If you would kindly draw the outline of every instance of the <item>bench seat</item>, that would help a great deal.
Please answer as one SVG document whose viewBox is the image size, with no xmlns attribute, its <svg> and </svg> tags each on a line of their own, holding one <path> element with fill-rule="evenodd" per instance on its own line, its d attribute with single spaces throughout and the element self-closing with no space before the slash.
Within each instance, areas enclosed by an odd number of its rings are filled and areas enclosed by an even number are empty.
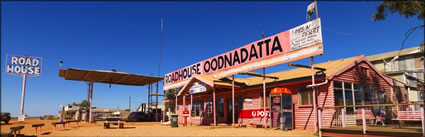
<svg viewBox="0 0 425 137">
<path fill-rule="evenodd" d="M 401 128 L 401 124 L 400 122 L 403 121 L 421 121 L 422 119 L 422 115 L 421 111 L 398 111 L 397 114 L 397 118 L 392 118 L 393 121 L 399 121 L 399 127 Z"/>
<path fill-rule="evenodd" d="M 23 126 L 16 126 L 14 127 L 10 127 L 10 133 L 13 133 L 14 137 L 18 136 L 16 135 L 19 134 L 20 134 L 20 130 L 21 130 L 25 127 Z"/>
<path fill-rule="evenodd" d="M 68 122 L 52 122 L 54 132 L 55 130 L 56 132 L 56 125 L 62 125 L 62 128 L 65 129 L 65 124 Z"/>
<path fill-rule="evenodd" d="M 364 112 L 365 110 L 365 120 L 374 120 L 374 125 L 378 125 L 376 124 L 379 122 L 383 123 L 381 124 L 385 126 L 384 119 L 385 121 L 385 118 L 381 116 L 377 116 L 370 110 L 365 109 Z M 356 110 L 356 120 L 362 120 L 362 110 Z"/>
<path fill-rule="evenodd" d="M 256 125 L 255 126 L 259 125 L 263 126 L 264 122 L 264 119 L 266 120 L 266 127 L 270 125 L 268 124 L 269 118 L 268 118 L 253 118 L 250 120 L 250 124 L 252 125 Z"/>
<path fill-rule="evenodd" d="M 120 120 L 116 121 L 103 121 L 104 125 L 104 128 L 110 128 L 110 124 L 118 125 L 118 128 L 124 128 L 124 125 L 125 121 L 121 121 Z"/>
<path fill-rule="evenodd" d="M 41 124 L 33 124 L 32 127 L 35 127 L 36 131 L 35 135 L 37 135 L 37 134 L 42 132 L 42 126 L 46 126 L 45 125 L 44 123 L 39 123 Z M 39 127 L 39 131 L 38 133 L 38 129 Z"/>
</svg>

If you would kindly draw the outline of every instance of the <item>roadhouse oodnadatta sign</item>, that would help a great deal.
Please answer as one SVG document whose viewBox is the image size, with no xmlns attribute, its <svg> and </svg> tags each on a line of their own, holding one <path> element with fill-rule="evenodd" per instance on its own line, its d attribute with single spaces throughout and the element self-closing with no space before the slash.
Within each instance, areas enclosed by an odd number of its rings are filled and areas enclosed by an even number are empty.
<svg viewBox="0 0 425 137">
<path fill-rule="evenodd" d="M 177 70 L 167 74 L 164 77 L 164 90 L 166 90 L 183 86 L 192 76 L 199 74 L 206 74 L 211 75 L 217 79 L 229 76 L 241 72 L 245 72 L 257 69 L 281 64 L 313 56 L 318 55 L 323 53 L 323 47 L 321 25 L 320 18 L 314 20 L 291 29 L 248 44 L 241 47 L 219 55 L 196 63 Z"/>
</svg>

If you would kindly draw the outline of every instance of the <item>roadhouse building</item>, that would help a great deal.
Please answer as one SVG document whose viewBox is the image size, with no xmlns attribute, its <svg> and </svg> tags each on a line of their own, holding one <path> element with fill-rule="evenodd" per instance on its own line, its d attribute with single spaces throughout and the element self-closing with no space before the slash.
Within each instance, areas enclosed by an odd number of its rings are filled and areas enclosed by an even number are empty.
<svg viewBox="0 0 425 137">
<path fill-rule="evenodd" d="M 305 86 L 312 84 L 311 69 L 303 68 L 298 68 L 290 70 L 267 74 L 266 76 L 278 78 L 276 79 L 266 78 L 266 97 L 263 96 L 263 77 L 234 78 L 235 92 L 235 123 L 244 126 L 248 126 L 263 125 L 264 120 L 266 120 L 266 125 L 270 125 L 271 121 L 274 128 L 281 123 L 284 123 L 286 128 L 293 129 L 314 129 L 315 115 L 313 109 L 313 96 L 312 89 Z M 317 103 L 319 107 L 328 106 L 337 106 L 391 103 L 390 96 L 392 96 L 392 82 L 389 77 L 379 73 L 375 67 L 362 55 L 354 57 L 316 64 L 315 67 L 325 68 L 325 71 L 315 70 L 315 83 L 323 83 L 316 88 L 317 94 Z M 232 79 L 228 77 L 220 79 L 216 79 L 209 75 L 195 75 L 182 87 L 176 88 L 178 92 L 177 103 L 177 111 L 179 123 L 184 123 L 183 111 L 187 109 L 190 113 L 187 118 L 187 123 L 198 125 L 225 124 L 232 124 Z M 271 119 L 263 117 L 263 111 L 266 106 L 266 114 L 270 109 L 270 91 L 275 88 L 285 88 L 290 89 L 291 94 L 283 97 L 282 106 L 284 110 L 284 115 L 273 111 L 279 107 L 273 107 Z M 336 126 L 340 121 L 341 109 L 322 109 L 322 124 L 323 128 Z M 350 107 L 346 107 L 346 124 L 355 124 L 355 113 L 356 108 Z M 175 102 L 177 99 L 164 99 L 164 102 Z M 368 108 L 376 112 L 383 111 L 378 108 Z M 273 104 L 280 101 L 273 98 Z M 284 117 L 283 121 L 279 120 L 282 115 Z M 266 104 L 262 103 L 266 98 Z M 200 88 L 199 85 L 205 86 Z"/>
</svg>

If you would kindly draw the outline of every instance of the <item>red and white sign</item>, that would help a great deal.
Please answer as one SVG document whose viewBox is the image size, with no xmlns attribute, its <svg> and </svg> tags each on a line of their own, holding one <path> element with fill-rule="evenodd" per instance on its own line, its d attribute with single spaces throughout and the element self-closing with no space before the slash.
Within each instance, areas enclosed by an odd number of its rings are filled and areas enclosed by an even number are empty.
<svg viewBox="0 0 425 137">
<path fill-rule="evenodd" d="M 209 74 L 218 79 L 241 72 L 245 72 L 257 69 L 294 61 L 312 56 L 318 55 L 323 53 L 323 48 L 321 26 L 320 18 L 319 18 L 291 29 L 245 45 L 241 47 L 219 55 L 199 62 L 167 74 L 164 77 L 164 90 L 180 87 L 187 83 L 190 78 L 197 74 Z"/>
<path fill-rule="evenodd" d="M 253 110 L 241 110 L 239 113 L 239 118 L 263 118 L 265 115 L 268 119 L 269 117 L 269 109 L 266 109 L 266 112 L 264 112 L 264 109 L 255 109 Z"/>
</svg>

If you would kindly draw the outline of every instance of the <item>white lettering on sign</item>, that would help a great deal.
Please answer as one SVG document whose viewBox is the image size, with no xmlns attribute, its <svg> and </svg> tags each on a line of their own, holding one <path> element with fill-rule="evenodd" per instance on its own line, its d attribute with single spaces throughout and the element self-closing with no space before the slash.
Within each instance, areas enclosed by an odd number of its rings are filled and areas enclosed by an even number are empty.
<svg viewBox="0 0 425 137">
<path fill-rule="evenodd" d="M 264 117 L 265 114 L 268 118 L 269 114 L 267 110 L 265 113 L 262 109 L 262 111 L 252 111 L 252 116 L 255 117 Z"/>
<path fill-rule="evenodd" d="M 40 62 L 41 64 L 41 58 L 39 57 L 21 56 L 7 56 L 6 73 L 11 74 L 19 74 L 36 75 L 40 76 L 41 74 L 41 67 Z"/>
</svg>

